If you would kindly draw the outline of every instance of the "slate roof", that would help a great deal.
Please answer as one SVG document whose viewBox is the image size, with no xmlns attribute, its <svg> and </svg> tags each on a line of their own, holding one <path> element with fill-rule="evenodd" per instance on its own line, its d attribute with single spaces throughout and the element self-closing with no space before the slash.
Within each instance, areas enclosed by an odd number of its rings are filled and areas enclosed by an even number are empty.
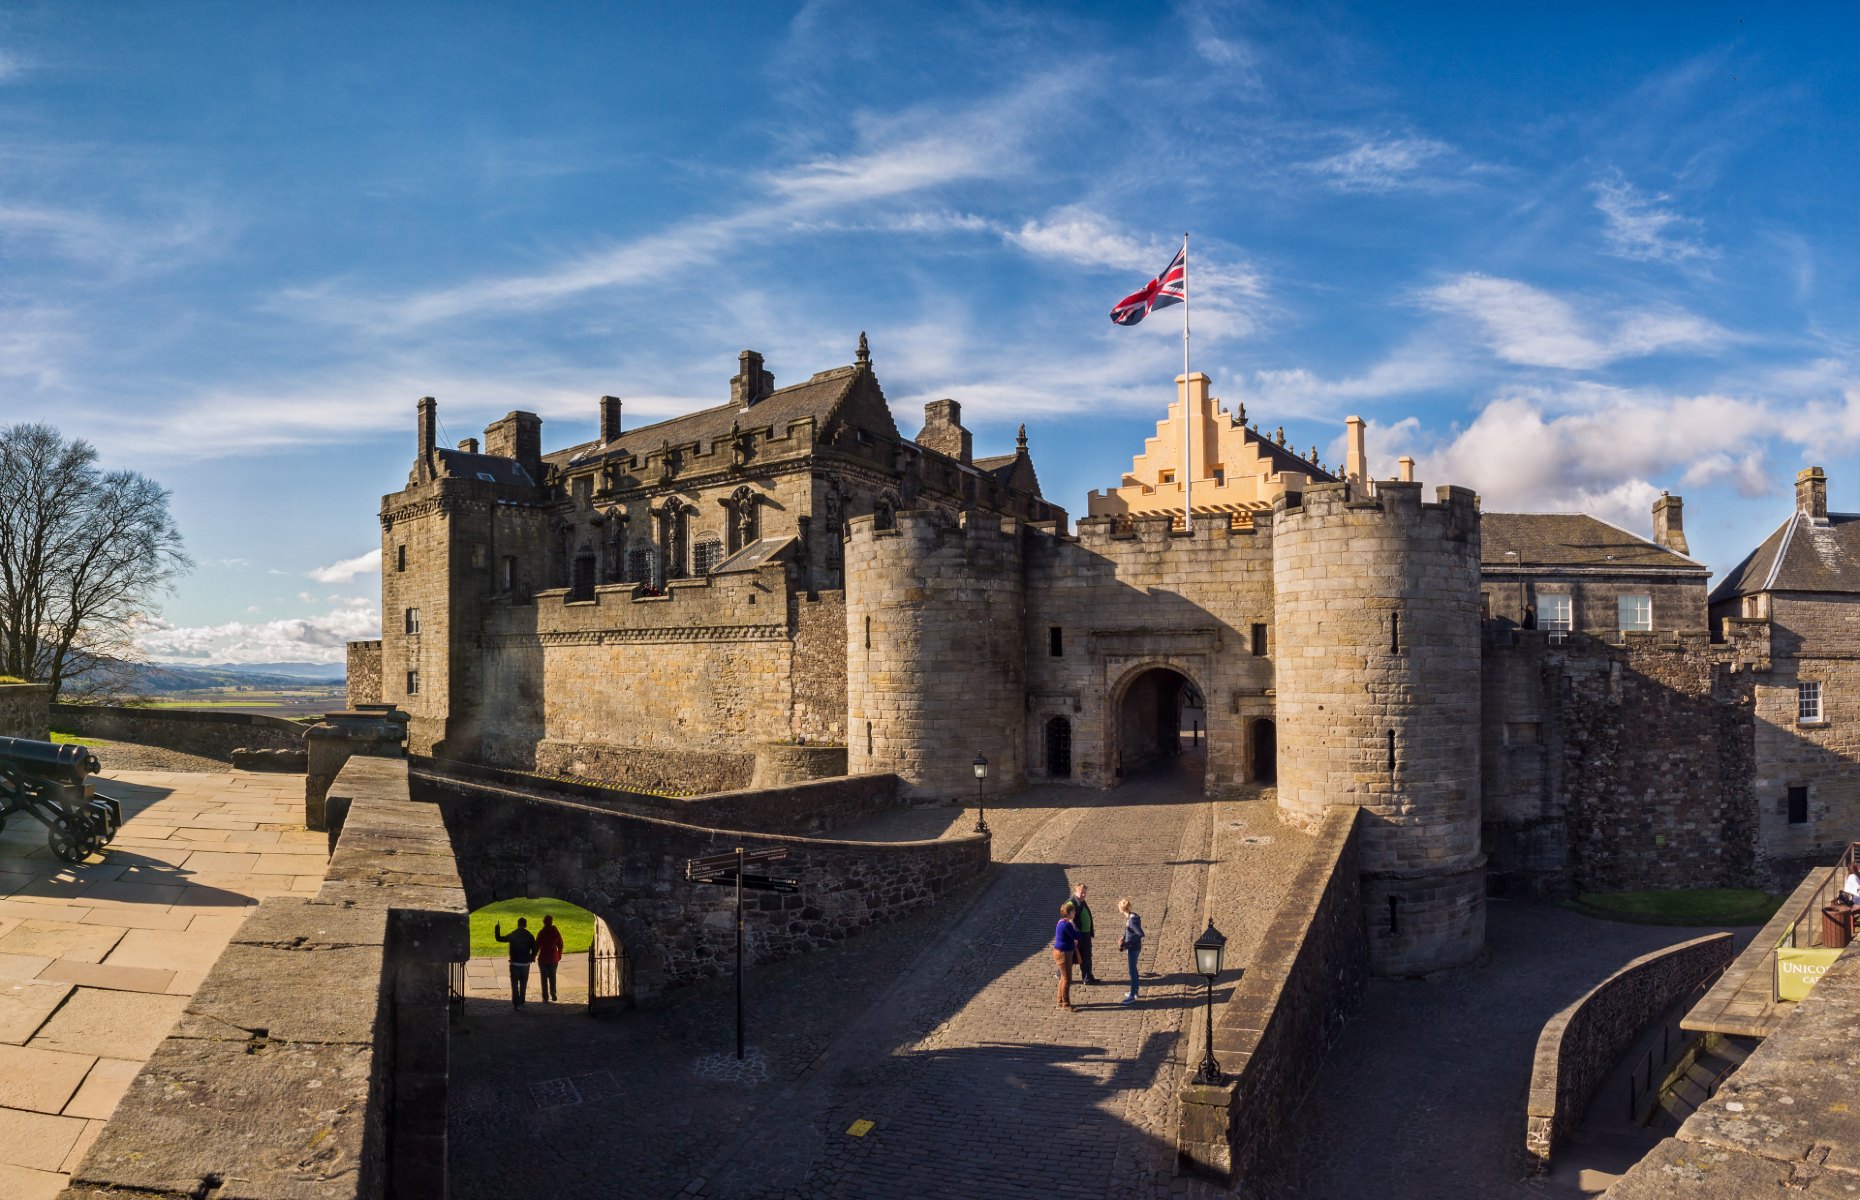
<svg viewBox="0 0 1860 1200">
<path fill-rule="evenodd" d="M 706 448 L 715 441 L 729 437 L 733 424 L 744 429 L 772 428 L 783 433 L 790 421 L 813 417 L 823 432 L 853 391 L 863 369 L 854 365 L 817 373 L 807 381 L 776 390 L 746 410 L 733 402 L 625 431 L 614 443 L 589 442 L 545 455 L 545 461 L 560 466 L 622 450 L 641 459 L 667 442 L 674 446 L 688 446 L 694 442 Z M 889 429 L 875 428 L 871 431 L 897 437 L 894 424 Z"/>
<path fill-rule="evenodd" d="M 1708 569 L 1697 561 L 1585 513 L 1544 514 L 1484 512 L 1481 517 L 1481 566 L 1570 567 L 1681 571 L 1691 573 L 1706 573 Z M 1505 552 L 1516 551 L 1516 561 Z"/>
<path fill-rule="evenodd" d="M 1013 454 L 976 459 L 972 464 L 976 470 L 991 478 L 1001 486 L 1037 497 L 1042 495 L 1037 475 L 1030 456 L 1017 451 Z"/>
<path fill-rule="evenodd" d="M 1860 514 L 1830 513 L 1825 524 L 1816 522 L 1798 510 L 1726 576 L 1711 593 L 1712 602 L 1764 591 L 1782 591 L 1860 594 Z"/>
<path fill-rule="evenodd" d="M 497 456 L 471 453 L 457 450 L 439 449 L 437 453 L 445 473 L 458 477 L 481 479 L 499 484 L 519 486 L 534 486 L 536 481 L 531 479 L 523 467 L 513 459 Z"/>
</svg>

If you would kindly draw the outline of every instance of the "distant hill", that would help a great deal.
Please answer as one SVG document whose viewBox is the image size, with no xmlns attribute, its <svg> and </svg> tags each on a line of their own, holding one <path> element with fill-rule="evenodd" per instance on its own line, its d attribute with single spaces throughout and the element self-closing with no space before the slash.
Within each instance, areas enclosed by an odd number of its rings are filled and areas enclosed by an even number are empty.
<svg viewBox="0 0 1860 1200">
<path fill-rule="evenodd" d="M 326 683 L 341 683 L 346 681 L 346 666 L 341 663 L 274 662 L 250 664 L 209 664 L 205 669 L 238 673 L 287 677 Z"/>
<path fill-rule="evenodd" d="M 230 664 L 199 666 L 165 663 L 136 665 L 128 668 L 125 690 L 143 695 L 241 686 L 274 689 L 302 688 L 306 685 L 341 685 L 347 674 L 340 664 L 286 663 Z"/>
</svg>

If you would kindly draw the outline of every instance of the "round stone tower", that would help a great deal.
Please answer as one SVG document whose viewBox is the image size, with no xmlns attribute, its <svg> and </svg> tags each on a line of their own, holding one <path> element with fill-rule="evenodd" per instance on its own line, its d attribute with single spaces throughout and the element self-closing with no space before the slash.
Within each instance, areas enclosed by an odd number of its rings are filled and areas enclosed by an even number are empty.
<svg viewBox="0 0 1860 1200">
<path fill-rule="evenodd" d="M 1024 787 L 1025 664 L 1022 530 L 1012 519 L 965 514 L 961 519 L 933 511 L 897 512 L 891 529 L 876 529 L 874 516 L 851 520 L 845 550 L 845 593 L 847 617 L 848 764 L 850 773 L 894 772 L 905 781 L 907 796 L 973 800 L 978 789 L 971 765 L 979 752 L 989 760 L 988 793 Z"/>
<path fill-rule="evenodd" d="M 1382 481 L 1368 500 L 1347 484 L 1313 486 L 1274 515 L 1273 549 L 1278 656 L 1275 680 L 1279 738 L 1278 801 L 1282 817 L 1309 829 L 1334 805 L 1362 807 L 1363 895 L 1372 968 L 1382 976 L 1421 973 L 1466 963 L 1480 954 L 1484 939 L 1484 873 L 1480 813 L 1480 534 L 1475 495 L 1467 489 L 1440 487 L 1435 504 L 1423 504 L 1418 483 Z"/>
</svg>

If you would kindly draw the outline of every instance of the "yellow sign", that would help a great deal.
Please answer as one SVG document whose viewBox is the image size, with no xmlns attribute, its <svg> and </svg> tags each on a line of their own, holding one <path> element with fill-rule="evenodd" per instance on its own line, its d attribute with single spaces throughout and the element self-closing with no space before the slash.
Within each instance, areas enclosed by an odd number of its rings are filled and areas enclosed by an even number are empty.
<svg viewBox="0 0 1860 1200">
<path fill-rule="evenodd" d="M 1837 948 L 1787 949 L 1778 947 L 1777 952 L 1778 994 L 1782 1000 L 1798 1001 L 1806 997 L 1813 986 L 1825 972 L 1844 952 Z"/>
<path fill-rule="evenodd" d="M 858 1119 L 847 1130 L 848 1135 L 855 1137 L 863 1137 L 875 1127 L 875 1123 L 867 1119 Z"/>
</svg>

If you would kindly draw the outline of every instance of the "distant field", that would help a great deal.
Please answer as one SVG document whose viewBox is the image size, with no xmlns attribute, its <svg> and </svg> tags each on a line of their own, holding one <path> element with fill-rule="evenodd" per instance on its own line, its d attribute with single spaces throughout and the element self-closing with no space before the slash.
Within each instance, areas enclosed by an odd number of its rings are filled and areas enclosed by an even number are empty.
<svg viewBox="0 0 1860 1200">
<path fill-rule="evenodd" d="M 237 687 L 202 689 L 197 691 L 164 693 L 161 699 L 142 703 L 139 707 L 201 711 L 241 712 L 282 717 L 287 719 L 319 715 L 346 706 L 346 688 L 342 685 L 306 685 L 297 689 L 264 689 Z"/>
</svg>

